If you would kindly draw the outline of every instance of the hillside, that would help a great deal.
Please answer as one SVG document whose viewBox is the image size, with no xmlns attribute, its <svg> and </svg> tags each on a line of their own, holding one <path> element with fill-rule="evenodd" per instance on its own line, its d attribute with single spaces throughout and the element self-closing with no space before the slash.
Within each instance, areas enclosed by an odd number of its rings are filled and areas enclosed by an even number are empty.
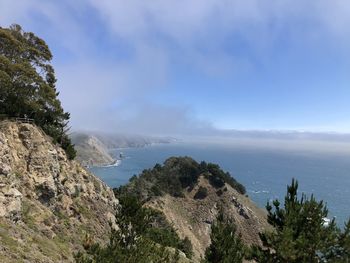
<svg viewBox="0 0 350 263">
<path fill-rule="evenodd" d="M 100 166 L 113 164 L 115 161 L 114 157 L 110 154 L 110 150 L 118 148 L 142 147 L 156 143 L 169 143 L 175 141 L 175 138 L 165 137 L 154 137 L 150 136 L 130 135 L 114 134 L 110 134 L 87 132 L 78 132 L 72 134 L 71 138 L 77 152 L 77 160 L 81 162 L 85 166 Z"/>
<path fill-rule="evenodd" d="M 79 133 L 72 136 L 72 140 L 75 145 L 75 148 L 77 152 L 77 160 L 81 162 L 82 165 L 87 166 L 100 166 L 112 164 L 115 161 L 108 151 L 107 147 L 96 137 L 93 135 Z"/>
<path fill-rule="evenodd" d="M 115 222 L 114 217 L 118 201 L 114 196 L 113 191 L 97 178 L 83 168 L 78 162 L 68 160 L 64 150 L 52 142 L 52 139 L 44 134 L 41 129 L 31 124 L 2 121 L 0 127 L 0 262 L 74 262 L 73 254 L 82 248 L 82 244 L 87 236 L 94 236 L 104 244 L 110 230 L 109 221 Z"/>
<path fill-rule="evenodd" d="M 110 134 L 96 133 L 98 134 L 94 134 L 108 149 L 123 148 L 129 148 L 142 147 L 153 144 L 171 143 L 172 142 L 177 140 L 171 137 L 159 137 L 140 135 L 135 135 L 127 134 L 129 135 L 121 134 Z"/>
<path fill-rule="evenodd" d="M 228 185 L 224 186 L 228 189 L 220 197 L 217 193 L 218 190 L 211 186 L 207 179 L 200 177 L 198 182 L 192 190 L 184 192 L 185 197 L 181 198 L 177 198 L 169 195 L 162 196 L 149 201 L 145 205 L 156 209 L 162 211 L 167 219 L 174 227 L 181 238 L 188 237 L 193 245 L 194 256 L 198 259 L 204 255 L 205 249 L 210 245 L 210 238 L 211 226 L 218 214 L 220 206 L 224 208 L 224 212 L 234 221 L 239 233 L 240 233 L 245 244 L 261 244 L 258 233 L 261 232 L 268 227 L 266 219 L 266 213 L 260 209 L 248 198 L 240 194 Z M 208 191 L 207 196 L 201 200 L 194 197 L 200 187 L 205 187 Z"/>
<path fill-rule="evenodd" d="M 249 198 L 244 195 L 245 191 L 244 187 L 223 171 L 216 165 L 203 162 L 199 164 L 189 157 L 172 157 L 167 160 L 163 166 L 158 164 L 152 169 L 146 170 L 138 177 L 133 177 L 128 185 L 122 187 L 117 191 L 121 195 L 133 195 L 143 202 L 145 207 L 150 207 L 162 212 L 169 223 L 176 231 L 180 238 L 188 238 L 191 242 L 193 249 L 193 261 L 198 262 L 200 258 L 204 256 L 205 249 L 210 245 L 210 239 L 211 227 L 221 207 L 226 217 L 232 219 L 237 228 L 237 232 L 242 235 L 242 238 L 245 244 L 250 245 L 254 244 L 261 245 L 258 233 L 269 228 L 266 218 L 266 212 L 255 205 Z"/>
</svg>

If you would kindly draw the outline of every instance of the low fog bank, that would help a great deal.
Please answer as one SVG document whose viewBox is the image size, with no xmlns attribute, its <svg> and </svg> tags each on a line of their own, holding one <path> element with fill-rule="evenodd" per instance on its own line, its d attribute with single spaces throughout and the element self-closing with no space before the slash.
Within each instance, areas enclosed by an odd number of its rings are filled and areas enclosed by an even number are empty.
<svg viewBox="0 0 350 263">
<path fill-rule="evenodd" d="M 231 148 L 233 147 L 252 150 L 271 150 L 292 151 L 298 153 L 309 154 L 331 154 L 350 155 L 350 134 L 330 133 L 317 133 L 290 131 L 220 131 L 215 134 L 198 136 L 190 136 L 186 135 L 178 137 L 178 139 L 185 143 L 201 144 L 206 145 L 216 145 L 223 147 Z"/>
<path fill-rule="evenodd" d="M 174 143 L 178 142 L 191 144 L 214 145 L 231 148 L 233 147 L 251 150 L 270 150 L 293 151 L 298 153 L 313 154 L 333 154 L 350 155 L 350 134 L 342 133 L 326 133 L 291 131 L 279 131 L 273 130 L 269 131 L 247 130 L 229 130 L 207 129 L 203 129 L 183 134 L 163 135 L 157 133 L 154 135 L 149 135 L 149 133 L 141 134 L 126 132 L 117 132 L 85 131 L 80 131 L 72 133 L 73 142 L 77 143 L 81 139 L 88 135 L 96 137 L 109 148 L 139 147 L 156 143 Z"/>
<path fill-rule="evenodd" d="M 78 131 L 71 134 L 71 138 L 74 144 L 79 145 L 86 144 L 89 138 L 93 137 L 101 143 L 108 149 L 122 148 L 135 147 L 141 147 L 152 144 L 157 143 L 171 143 L 176 141 L 175 137 L 163 136 L 154 136 L 134 134 L 126 134 L 105 132 L 87 131 Z"/>
</svg>

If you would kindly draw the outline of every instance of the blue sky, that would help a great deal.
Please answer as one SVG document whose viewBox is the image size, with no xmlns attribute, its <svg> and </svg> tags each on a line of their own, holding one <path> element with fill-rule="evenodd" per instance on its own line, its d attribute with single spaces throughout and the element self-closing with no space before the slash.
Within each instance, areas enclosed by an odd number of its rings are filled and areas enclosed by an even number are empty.
<svg viewBox="0 0 350 263">
<path fill-rule="evenodd" d="M 126 132 L 167 134 L 192 133 L 218 129 L 263 129 L 350 132 L 350 2 L 346 0 L 313 1 L 271 0 L 264 1 L 210 0 L 175 1 L 159 0 L 140 1 L 104 0 L 51 1 L 29 0 L 18 1 L 0 0 L 0 26 L 5 27 L 13 23 L 20 23 L 26 31 L 32 31 L 46 40 L 54 55 L 54 64 L 58 80 L 57 86 L 64 106 L 72 115 L 71 123 L 75 129 L 109 130 Z"/>
</svg>

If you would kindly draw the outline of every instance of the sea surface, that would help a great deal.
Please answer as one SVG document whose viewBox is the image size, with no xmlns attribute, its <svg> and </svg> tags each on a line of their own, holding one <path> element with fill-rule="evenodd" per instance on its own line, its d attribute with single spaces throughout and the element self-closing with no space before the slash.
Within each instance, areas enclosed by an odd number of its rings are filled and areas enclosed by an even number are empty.
<svg viewBox="0 0 350 263">
<path fill-rule="evenodd" d="M 196 160 L 210 162 L 218 164 L 246 187 L 248 196 L 260 207 L 265 207 L 267 201 L 277 198 L 283 201 L 287 185 L 291 183 L 292 178 L 296 178 L 299 182 L 299 191 L 309 195 L 314 194 L 317 200 L 324 200 L 329 210 L 329 218 L 335 217 L 338 224 L 343 227 L 343 223 L 350 217 L 350 153 L 302 151 L 259 147 L 246 147 L 242 145 L 230 145 L 210 143 L 193 143 L 179 142 L 181 143 L 160 144 L 137 148 L 117 149 L 112 152 L 118 157 L 122 151 L 123 158 L 118 166 L 104 167 L 91 167 L 91 171 L 113 188 L 127 183 L 131 176 L 137 175 L 145 169 L 153 167 L 157 163 L 162 163 L 171 156 L 191 156 Z"/>
</svg>

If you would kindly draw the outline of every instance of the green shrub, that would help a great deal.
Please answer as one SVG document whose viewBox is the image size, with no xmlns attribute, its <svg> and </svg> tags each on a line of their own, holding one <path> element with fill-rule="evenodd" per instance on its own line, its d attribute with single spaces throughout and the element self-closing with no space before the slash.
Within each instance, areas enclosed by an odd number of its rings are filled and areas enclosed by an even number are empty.
<svg viewBox="0 0 350 263">
<path fill-rule="evenodd" d="M 194 196 L 194 199 L 203 199 L 207 197 L 208 193 L 208 192 L 207 188 L 200 186 L 198 190 Z"/>
<path fill-rule="evenodd" d="M 162 191 L 160 189 L 157 185 L 153 185 L 151 188 L 152 195 L 155 196 L 160 196 L 162 195 Z"/>
<path fill-rule="evenodd" d="M 246 193 L 246 190 L 244 186 L 238 182 L 227 172 L 226 173 L 216 164 L 209 163 L 208 165 L 207 163 L 207 169 L 209 173 L 214 177 L 210 178 L 209 176 L 209 180 L 211 180 L 214 187 L 219 188 L 224 186 L 222 182 L 229 184 L 232 188 L 236 189 L 239 193 L 244 194 Z"/>
<path fill-rule="evenodd" d="M 188 237 L 185 237 L 181 242 L 179 249 L 185 253 L 188 258 L 192 258 L 193 254 L 193 248 L 192 244 L 189 239 Z"/>
<path fill-rule="evenodd" d="M 151 169 L 146 169 L 137 177 L 132 177 L 129 184 L 118 189 L 117 192 L 126 192 L 134 196 L 143 201 L 148 200 L 156 196 L 167 194 L 176 197 L 184 197 L 184 189 L 190 190 L 197 184 L 199 176 L 204 175 L 214 187 L 219 188 L 223 187 L 227 183 L 236 189 L 241 193 L 245 192 L 245 188 L 234 179 L 229 174 L 222 171 L 218 165 L 208 164 L 205 162 L 198 163 L 190 157 L 171 157 L 165 161 L 163 165 L 157 164 Z"/>
<path fill-rule="evenodd" d="M 225 181 L 221 178 L 217 176 L 211 175 L 209 177 L 209 182 L 213 187 L 217 188 L 221 188 L 225 185 Z"/>
</svg>

